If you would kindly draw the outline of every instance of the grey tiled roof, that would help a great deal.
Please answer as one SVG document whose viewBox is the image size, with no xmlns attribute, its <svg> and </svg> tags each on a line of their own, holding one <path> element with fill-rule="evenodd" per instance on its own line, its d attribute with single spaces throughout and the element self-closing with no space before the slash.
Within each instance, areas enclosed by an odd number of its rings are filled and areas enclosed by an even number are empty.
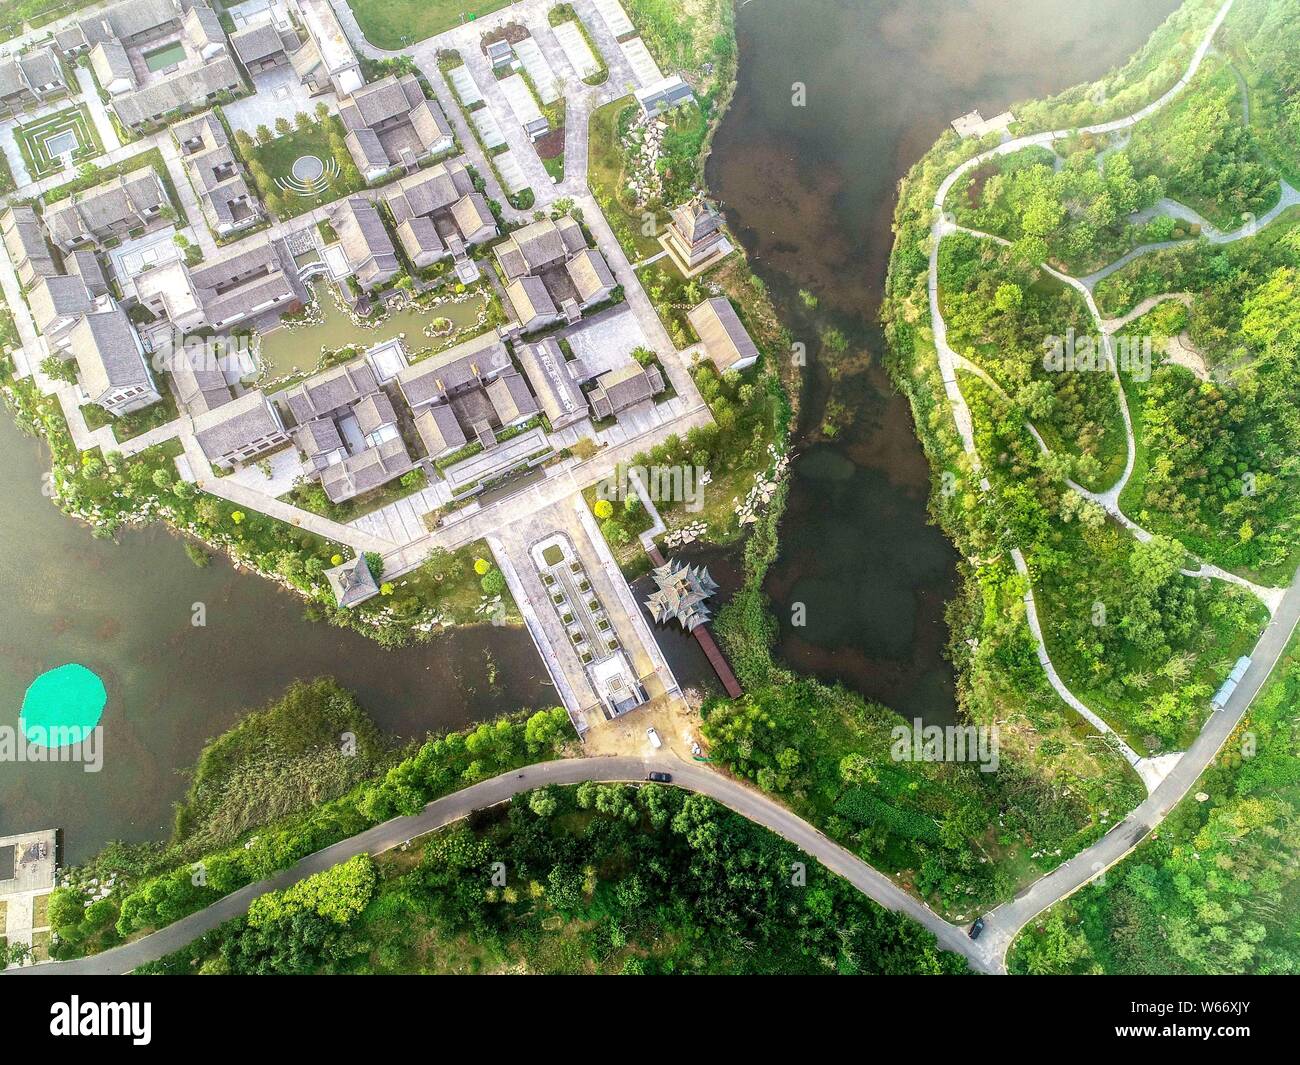
<svg viewBox="0 0 1300 1065">
<path fill-rule="evenodd" d="M 414 106 L 424 99 L 423 92 L 413 74 L 389 76 L 358 89 L 351 97 L 340 102 L 339 113 L 348 129 L 374 127 L 382 123 L 408 114 Z"/>
<path fill-rule="evenodd" d="M 320 372 L 285 392 L 282 397 L 296 421 L 301 425 L 315 418 L 349 406 L 362 396 L 377 390 L 378 384 L 373 371 L 362 358 Z"/>
<path fill-rule="evenodd" d="M 368 127 L 363 127 L 348 132 L 345 137 L 345 144 L 353 158 L 362 169 L 391 166 L 389 158 L 377 133 Z"/>
<path fill-rule="evenodd" d="M 184 67 L 162 80 L 114 98 L 111 105 L 124 125 L 133 127 L 170 112 L 203 106 L 210 96 L 223 90 L 236 91 L 243 86 L 242 79 L 234 62 L 228 55 L 223 54 L 198 67 Z"/>
<path fill-rule="evenodd" d="M 716 212 L 703 198 L 698 196 L 672 209 L 670 213 L 673 224 L 686 239 L 693 243 L 705 238 L 718 230 L 720 225 L 720 220 Z"/>
<path fill-rule="evenodd" d="M 467 443 L 467 437 L 460 426 L 450 405 L 445 403 L 439 403 L 426 408 L 415 420 L 415 427 L 429 455 L 434 457 L 463 446 Z"/>
<path fill-rule="evenodd" d="M 357 273 L 359 280 L 365 283 L 385 275 L 390 276 L 399 266 L 394 247 L 379 213 L 367 198 L 353 195 L 331 210 L 331 222 L 347 255 L 350 268 Z"/>
<path fill-rule="evenodd" d="M 171 125 L 172 136 L 183 149 L 187 141 L 201 141 L 207 149 L 229 143 L 224 128 L 213 111 L 209 111 Z"/>
<path fill-rule="evenodd" d="M 538 404 L 521 375 L 515 371 L 502 375 L 489 383 L 485 389 L 501 423 L 506 425 L 525 417 L 529 417 L 538 413 Z"/>
<path fill-rule="evenodd" d="M 757 357 L 758 349 L 744 327 L 729 300 L 724 295 L 705 300 L 688 312 L 687 317 L 701 340 L 710 359 L 721 373 L 736 363 Z"/>
<path fill-rule="evenodd" d="M 411 110 L 410 117 L 412 126 L 424 147 L 429 150 L 454 134 L 438 101 L 423 99 Z"/>
<path fill-rule="evenodd" d="M 507 278 L 513 279 L 526 274 L 532 274 L 557 263 L 586 246 L 578 223 L 567 215 L 557 223 L 548 219 L 532 223 L 515 231 L 494 250 Z"/>
<path fill-rule="evenodd" d="M 200 352 L 191 353 L 181 350 L 169 357 L 165 368 L 169 371 L 178 397 L 184 408 L 192 415 L 198 416 L 232 401 L 232 393 L 221 370 L 217 367 L 204 365 L 204 355 Z"/>
<path fill-rule="evenodd" d="M 79 20 L 77 24 L 85 40 L 91 44 L 105 40 L 129 38 L 172 22 L 179 22 L 182 16 L 181 4 L 175 0 L 124 0 Z"/>
<path fill-rule="evenodd" d="M 416 363 L 398 373 L 397 381 L 407 402 L 413 409 L 442 398 L 447 394 L 508 370 L 511 365 L 509 353 L 495 331 L 491 331 Z"/>
<path fill-rule="evenodd" d="M 287 302 L 298 295 L 283 271 L 277 253 L 269 240 L 244 241 L 239 249 L 218 259 L 208 260 L 188 272 L 203 309 L 204 317 L 211 326 L 232 322 L 265 306 Z"/>
<path fill-rule="evenodd" d="M 594 299 L 603 298 L 617 283 L 603 256 L 598 250 L 585 248 L 567 261 L 566 269 L 581 302 L 586 303 Z"/>
<path fill-rule="evenodd" d="M 389 397 L 380 390 L 361 398 L 352 408 L 352 412 L 363 435 L 368 436 L 385 426 L 395 425 L 397 420 L 396 413 Z"/>
<path fill-rule="evenodd" d="M 284 44 L 277 29 L 271 22 L 263 22 L 230 35 L 230 43 L 241 60 L 247 65 L 277 54 L 284 51 Z"/>
<path fill-rule="evenodd" d="M 473 183 L 464 165 L 458 159 L 445 162 L 407 176 L 387 188 L 383 194 L 398 223 L 412 216 L 430 214 L 450 206 L 473 191 Z"/>
<path fill-rule="evenodd" d="M 30 284 L 34 277 L 55 272 L 51 249 L 46 241 L 44 230 L 33 208 L 29 205 L 15 205 L 5 210 L 0 216 L 0 227 L 10 259 L 18 270 L 23 283 Z"/>
<path fill-rule="evenodd" d="M 294 429 L 292 435 L 294 442 L 306 457 L 314 470 L 318 471 L 330 464 L 330 459 L 333 453 L 343 450 L 344 446 L 342 438 L 334 421 L 329 418 L 318 418 Z"/>
<path fill-rule="evenodd" d="M 408 256 L 413 260 L 418 260 L 423 256 L 431 254 L 439 257 L 446 249 L 432 222 L 427 216 L 415 216 L 404 221 L 397 228 L 397 234 Z"/>
<path fill-rule="evenodd" d="M 0 97 L 21 94 L 26 99 L 37 99 L 35 91 L 37 87 L 49 85 L 68 87 L 60 64 L 50 46 L 39 46 L 15 56 L 0 57 Z"/>
<path fill-rule="evenodd" d="M 77 361 L 82 385 L 91 398 L 96 400 L 106 393 L 135 386 L 154 387 L 134 329 L 121 307 L 106 311 L 85 315 L 69 333 L 69 349 Z"/>
<path fill-rule="evenodd" d="M 195 50 L 201 51 L 213 45 L 225 46 L 226 37 L 219 18 L 213 9 L 205 4 L 195 4 L 185 15 L 182 23 L 185 38 Z"/>
<path fill-rule="evenodd" d="M 552 425 L 559 428 L 588 415 L 588 406 L 586 400 L 571 373 L 558 343 L 554 337 L 547 337 L 537 344 L 516 344 L 516 356 Z"/>
<path fill-rule="evenodd" d="M 591 396 L 594 409 L 599 417 L 609 417 L 637 403 L 650 399 L 665 387 L 657 367 L 646 369 L 634 362 L 600 375 L 596 380 L 596 387 Z"/>
<path fill-rule="evenodd" d="M 553 317 L 557 310 L 541 278 L 533 276 L 521 276 L 509 284 L 504 291 L 521 324 L 526 327 L 536 319 Z"/>
<path fill-rule="evenodd" d="M 364 557 L 364 555 L 326 571 L 326 576 L 341 607 L 349 608 L 378 594 L 379 589 Z"/>
<path fill-rule="evenodd" d="M 88 313 L 92 305 L 85 283 L 76 275 L 52 275 L 39 278 L 27 295 L 34 321 L 41 331 L 45 332 L 51 324 L 61 318 L 68 318 Z"/>
<path fill-rule="evenodd" d="M 335 503 L 340 503 L 378 487 L 411 469 L 414 464 L 402 440 L 399 436 L 362 451 L 324 469 L 321 474 L 321 483 L 328 497 Z"/>
<path fill-rule="evenodd" d="M 137 82 L 130 59 L 125 48 L 116 39 L 99 43 L 91 51 L 89 57 L 92 68 L 101 86 L 108 86 L 119 78 L 125 78 L 134 86 Z"/>
<path fill-rule="evenodd" d="M 108 283 L 102 266 L 95 252 L 88 249 L 80 249 L 64 255 L 65 265 L 69 273 L 79 276 L 92 296 L 102 295 L 108 291 Z"/>
<path fill-rule="evenodd" d="M 213 461 L 234 456 L 254 442 L 267 437 L 286 438 L 277 415 L 263 393 L 258 389 L 194 417 L 194 429 L 200 446 L 208 458 Z"/>
<path fill-rule="evenodd" d="M 476 191 L 464 196 L 452 206 L 452 216 L 463 238 L 469 241 L 477 235 L 484 236 L 482 231 L 489 230 L 496 233 L 496 221 L 484 196 Z"/>
<path fill-rule="evenodd" d="M 119 176 L 51 204 L 45 209 L 44 218 L 51 235 L 57 240 L 67 243 L 108 234 L 114 226 L 139 224 L 146 220 L 145 213 L 149 208 L 162 208 L 168 205 L 166 193 L 156 171 L 150 165 Z"/>
</svg>

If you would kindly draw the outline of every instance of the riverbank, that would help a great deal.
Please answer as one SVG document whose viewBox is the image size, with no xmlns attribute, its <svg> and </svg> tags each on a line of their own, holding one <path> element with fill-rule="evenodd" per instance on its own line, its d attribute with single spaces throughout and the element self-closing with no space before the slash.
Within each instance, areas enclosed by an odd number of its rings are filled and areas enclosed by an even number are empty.
<svg viewBox="0 0 1300 1065">
<path fill-rule="evenodd" d="M 1236 368 L 1243 396 L 1221 395 L 1222 378 L 1195 386 L 1186 367 L 1160 361 L 1130 383 L 1113 371 L 1087 381 L 1111 401 L 1078 404 L 1082 383 L 1074 373 L 1041 378 L 1039 339 L 1058 330 L 1077 291 L 1087 320 L 1081 331 L 1106 330 L 1091 294 L 1098 277 L 1077 279 L 1044 264 L 1051 249 L 1070 246 L 1085 258 L 1133 216 L 1142 221 L 1180 210 L 1161 195 L 1167 183 L 1230 202 L 1254 188 L 1270 160 L 1223 112 L 1195 107 L 1220 89 L 1212 64 L 1196 74 L 1214 35 L 1235 62 L 1265 63 L 1254 77 L 1268 80 L 1270 53 L 1247 45 L 1267 32 L 1266 3 L 1191 3 L 1179 10 L 1123 71 L 1049 101 L 1017 107 L 1016 141 L 943 139 L 911 172 L 901 192 L 885 314 L 891 345 L 891 371 L 910 398 L 934 471 L 933 512 L 964 553 L 963 590 L 982 605 L 953 628 L 969 649 L 958 662 L 963 697 L 970 712 L 1007 712 L 996 704 L 1000 689 L 1013 700 L 1038 679 L 1030 658 L 1017 673 L 1006 669 L 1018 647 L 1032 644 L 1058 695 L 1105 733 L 1121 732 L 1145 758 L 1171 751 L 1179 797 L 1231 728 L 1207 703 L 1233 661 L 1255 644 L 1269 613 L 1293 618 L 1291 595 L 1199 561 L 1189 536 L 1235 544 L 1235 565 L 1287 554 L 1289 528 L 1252 489 L 1234 506 L 1233 477 L 1254 481 L 1246 466 L 1229 471 L 1223 492 L 1192 510 L 1184 497 L 1204 496 L 1175 439 L 1150 435 L 1151 426 L 1176 426 L 1233 454 L 1254 437 L 1270 440 L 1290 422 L 1275 403 L 1268 365 Z M 1242 327 L 1234 308 L 1258 305 L 1286 283 L 1287 256 L 1278 256 L 1279 233 L 1238 232 L 1182 245 L 1189 259 L 1202 259 L 1212 244 L 1242 240 L 1247 250 L 1226 254 L 1252 267 L 1232 273 L 1232 295 L 1206 271 L 1171 276 L 1151 245 L 1130 256 L 1153 292 L 1191 292 L 1199 313 L 1190 336 L 1212 366 L 1224 363 Z M 1076 927 L 1063 926 L 1059 911 L 1040 924 L 1015 963 L 1027 971 L 1062 971 L 1090 954 L 1077 926 L 1089 920 L 1066 907 Z M 1178 513 L 1167 535 L 1153 537 L 1119 507 L 1138 455 L 1161 473 L 1163 491 L 1141 493 L 1144 525 Z M 1192 168 L 1171 174 L 1158 140 L 1172 128 L 1197 147 Z M 1259 316 L 1251 339 L 1284 358 L 1293 339 L 1274 317 Z M 1113 429 L 1129 452 L 1108 472 L 1093 445 Z M 1256 678 L 1266 674 L 1280 648 L 1272 628 L 1257 647 Z M 1294 811 L 1286 805 L 1258 812 L 1271 831 L 1285 831 Z M 1193 430 L 1191 412 L 1174 413 L 1190 388 L 1197 404 L 1215 411 Z M 1256 465 L 1290 476 L 1267 446 L 1254 445 Z M 1092 208 L 1102 194 L 1117 194 L 1111 219 Z M 1111 98 L 1122 99 L 1135 116 L 1112 122 Z M 1114 914 L 1129 936 L 1144 935 L 1124 913 Z M 1028 155 L 1045 147 L 1059 156 L 1054 166 Z M 1045 133 L 1079 122 L 1090 127 L 1070 136 Z M 1071 230 L 1084 213 L 1097 220 L 1096 229 Z M 1096 913 L 1107 894 L 1093 887 L 1089 912 Z M 1141 394 L 1141 418 L 1131 418 L 1126 402 Z M 1264 557 L 1254 543 L 1258 529 L 1268 529 Z M 1198 823 L 1213 827 L 1217 814 L 1207 806 Z M 1096 958 L 1109 949 L 1089 930 Z M 1042 223 L 1029 226 L 1029 205 Z M 1238 716 L 1246 702 L 1230 700 Z"/>
<path fill-rule="evenodd" d="M 242 718 L 232 729 L 206 746 L 190 773 L 191 783 L 184 802 L 178 803 L 173 831 L 165 843 L 127 845 L 112 843 L 93 859 L 65 874 L 49 902 L 54 958 L 72 958 L 103 951 L 170 924 L 337 841 L 402 813 L 413 813 L 433 799 L 512 768 L 572 752 L 574 741 L 564 709 L 511 713 L 474 729 L 433 737 L 416 747 L 382 735 L 351 693 L 327 678 L 294 684 L 280 698 Z"/>
</svg>

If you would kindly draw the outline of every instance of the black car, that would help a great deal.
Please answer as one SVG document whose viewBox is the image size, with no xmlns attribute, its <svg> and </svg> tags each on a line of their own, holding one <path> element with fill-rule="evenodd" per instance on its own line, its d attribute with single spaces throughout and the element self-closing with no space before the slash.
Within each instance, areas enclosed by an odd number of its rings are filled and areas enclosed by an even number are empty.
<svg viewBox="0 0 1300 1065">
<path fill-rule="evenodd" d="M 985 926 L 984 918 L 980 917 L 972 924 L 968 932 L 969 937 L 973 940 L 978 939 Z"/>
<path fill-rule="evenodd" d="M 647 778 L 649 781 L 661 783 L 670 783 L 672 780 L 672 775 L 664 772 L 650 772 Z"/>
</svg>

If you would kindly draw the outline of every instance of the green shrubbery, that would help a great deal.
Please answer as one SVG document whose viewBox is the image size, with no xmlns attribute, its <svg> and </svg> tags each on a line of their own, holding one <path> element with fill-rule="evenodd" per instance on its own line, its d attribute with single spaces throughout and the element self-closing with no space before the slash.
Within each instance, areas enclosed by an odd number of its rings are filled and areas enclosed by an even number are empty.
<svg viewBox="0 0 1300 1065">
<path fill-rule="evenodd" d="M 411 972 L 648 973 L 960 973 L 967 967 L 959 956 L 939 951 L 931 932 L 878 906 L 782 840 L 703 797 L 665 787 L 588 783 L 575 788 L 544 788 L 429 837 L 416 865 L 406 855 L 380 858 L 383 876 L 377 883 L 369 859 L 357 859 L 254 903 L 250 913 L 145 971 L 169 973 Z M 807 865 L 807 884 L 791 885 L 790 870 L 795 861 Z M 505 884 L 493 877 L 500 867 L 508 871 Z"/>
<path fill-rule="evenodd" d="M 381 754 L 376 733 L 348 693 L 326 680 L 294 686 L 282 701 L 261 711 L 204 750 L 190 795 L 177 816 L 177 839 L 165 852 L 131 862 L 128 886 L 87 910 L 82 920 L 74 921 L 83 895 L 77 891 L 77 907 L 62 906 L 63 919 L 51 922 L 58 935 L 57 956 L 71 956 L 83 949 L 102 949 L 119 936 L 166 925 L 245 885 L 264 878 L 315 851 L 398 814 L 415 813 L 433 799 L 519 765 L 554 757 L 572 736 L 566 712 L 561 708 L 507 717 L 472 730 L 431 739 L 384 774 L 353 785 L 360 770 L 330 768 L 325 778 L 304 783 L 294 767 L 310 767 L 322 748 L 340 742 L 340 754 L 354 742 L 334 732 L 341 727 L 355 736 L 357 756 L 374 769 Z M 110 859 L 101 869 L 122 869 L 127 863 Z M 200 854 L 200 842 L 226 848 Z M 298 799 L 291 794 L 295 783 L 307 791 Z"/>
</svg>

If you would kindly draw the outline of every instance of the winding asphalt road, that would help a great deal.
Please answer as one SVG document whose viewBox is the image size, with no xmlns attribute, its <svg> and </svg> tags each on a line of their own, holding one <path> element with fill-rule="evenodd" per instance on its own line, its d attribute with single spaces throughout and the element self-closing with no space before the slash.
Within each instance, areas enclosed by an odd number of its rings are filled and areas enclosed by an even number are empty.
<svg viewBox="0 0 1300 1065">
<path fill-rule="evenodd" d="M 981 945 L 993 954 L 995 971 L 1005 971 L 1005 955 L 1018 931 L 1049 906 L 1073 893 L 1122 859 L 1150 833 L 1188 793 L 1237 726 L 1286 649 L 1300 619 L 1300 578 L 1300 572 L 1280 596 L 1262 596 L 1270 607 L 1271 620 L 1256 645 L 1248 671 L 1225 708 L 1214 713 L 1190 747 L 1156 785 L 1144 775 L 1150 791 L 1148 798 L 1095 844 L 1031 884 L 1016 898 L 987 914 Z M 946 326 L 939 308 L 937 270 L 938 242 L 960 228 L 944 209 L 947 194 L 960 176 L 988 159 L 1035 145 L 1049 147 L 1059 140 L 1079 132 L 1116 133 L 1154 114 L 1178 96 L 1196 74 L 1234 1 L 1224 1 L 1178 82 L 1160 98 L 1128 117 L 1071 131 L 1054 131 L 1008 140 L 963 162 L 942 181 L 936 193 L 928 280 L 931 319 L 943 382 L 963 445 L 978 472 L 979 466 L 971 417 L 955 375 L 961 358 L 948 344 Z M 1124 475 L 1109 493 L 1087 493 L 1131 526 L 1118 507 L 1118 494 L 1132 473 L 1134 444 L 1131 423 L 1121 390 L 1120 403 L 1127 429 L 1129 454 Z M 1087 302 L 1093 318 L 1105 327 L 1090 291 L 1096 279 L 1161 245 L 1138 248 L 1098 275 L 1079 280 L 1052 270 L 1057 277 L 1078 289 Z M 1291 204 L 1297 192 L 1284 183 L 1282 201 L 1266 218 L 1271 221 Z M 1245 228 L 1230 234 L 1210 234 L 1216 244 L 1250 235 L 1254 229 Z M 1067 702 L 1078 702 L 1054 679 L 1054 686 Z M 1042 658 L 1047 653 L 1040 634 L 1035 632 Z M 1236 578 L 1258 594 L 1269 591 Z M 1233 576 L 1210 567 L 1223 580 Z"/>
<path fill-rule="evenodd" d="M 785 838 L 889 910 L 906 914 L 934 932 L 942 948 L 963 954 L 977 971 L 996 972 L 996 962 L 961 929 L 947 922 L 899 886 L 779 804 L 756 791 L 714 771 L 673 758 L 590 757 L 539 763 L 486 780 L 428 804 L 420 813 L 393 819 L 310 855 L 268 879 L 233 892 L 204 909 L 140 939 L 84 959 L 45 963 L 7 971 L 11 974 L 98 975 L 124 974 L 177 950 L 230 919 L 242 915 L 257 896 L 282 889 L 360 854 L 375 855 L 524 792 L 547 785 L 571 785 L 589 781 L 643 781 L 650 771 L 670 772 L 675 785 L 713 798 L 735 812 Z"/>
<path fill-rule="evenodd" d="M 1019 896 L 987 914 L 985 934 L 972 942 L 963 930 L 945 921 L 917 899 L 781 805 L 745 785 L 698 765 L 667 757 L 648 759 L 621 757 L 571 759 L 541 763 L 489 779 L 428 804 L 419 814 L 393 819 L 315 853 L 270 878 L 230 894 L 205 909 L 138 940 L 89 958 L 42 964 L 8 971 L 19 974 L 105 975 L 125 973 L 176 950 L 246 910 L 255 897 L 286 887 L 362 853 L 374 855 L 522 793 L 547 784 L 570 785 L 588 781 L 638 781 L 652 771 L 671 772 L 675 785 L 711 797 L 746 818 L 782 836 L 886 908 L 910 916 L 934 932 L 941 947 L 962 954 L 977 972 L 1005 973 L 1005 955 L 1016 933 L 1046 908 L 1074 892 L 1126 856 L 1182 800 L 1237 726 L 1284 652 L 1300 620 L 1300 576 L 1298 572 L 1256 647 L 1251 665 L 1226 707 L 1215 713 L 1188 751 L 1142 804 L 1098 842 L 1027 887 Z M 1090 128 L 1096 133 L 1120 130 L 1159 110 L 1185 87 L 1203 59 L 1233 0 L 1226 0 L 1180 82 L 1158 100 L 1130 117 Z M 965 163 L 942 183 L 934 205 L 940 217 L 946 192 L 961 173 L 985 158 L 1033 143 L 1049 143 L 1067 134 L 1060 131 L 1008 142 Z M 955 379 L 954 363 L 946 360 L 943 375 L 963 437 L 969 433 L 969 415 Z M 947 336 L 941 316 L 936 314 L 936 342 L 942 358 Z M 933 253 L 930 278 L 932 309 L 938 307 Z M 936 239 L 948 230 L 941 216 L 936 224 Z"/>
</svg>

